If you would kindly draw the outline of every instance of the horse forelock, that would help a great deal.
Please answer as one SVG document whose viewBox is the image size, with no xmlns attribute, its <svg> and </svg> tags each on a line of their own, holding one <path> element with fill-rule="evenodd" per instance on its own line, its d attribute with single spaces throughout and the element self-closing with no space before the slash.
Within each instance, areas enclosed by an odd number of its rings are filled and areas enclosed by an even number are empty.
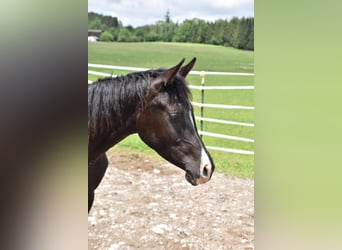
<svg viewBox="0 0 342 250">
<path fill-rule="evenodd" d="M 192 96 L 189 88 L 188 85 L 183 77 L 181 76 L 176 75 L 174 81 L 177 81 L 173 84 L 169 86 L 170 90 L 169 95 L 170 93 L 171 99 L 175 102 L 179 102 L 188 109 L 191 107 L 191 102 Z"/>
<path fill-rule="evenodd" d="M 187 107 L 188 109 L 191 105 L 191 101 L 192 97 L 190 90 L 186 81 L 184 77 L 179 74 L 175 74 L 177 75 L 172 79 L 173 83 L 168 85 L 165 90 L 167 91 L 173 102 L 178 102 Z M 153 71 L 152 73 L 153 77 L 156 77 L 162 74 L 167 69 L 158 69 Z"/>
</svg>

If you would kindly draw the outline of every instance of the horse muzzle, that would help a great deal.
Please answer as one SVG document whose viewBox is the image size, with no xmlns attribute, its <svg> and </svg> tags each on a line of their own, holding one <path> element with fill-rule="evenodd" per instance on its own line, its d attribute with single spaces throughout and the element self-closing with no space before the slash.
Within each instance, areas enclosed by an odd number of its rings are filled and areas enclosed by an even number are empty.
<svg viewBox="0 0 342 250">
<path fill-rule="evenodd" d="M 211 167 L 212 165 L 210 164 L 200 165 L 200 170 L 199 177 L 196 178 L 190 171 L 186 171 L 185 177 L 187 181 L 191 184 L 195 186 L 201 184 L 203 184 L 209 181 L 212 175 L 213 168 Z"/>
</svg>

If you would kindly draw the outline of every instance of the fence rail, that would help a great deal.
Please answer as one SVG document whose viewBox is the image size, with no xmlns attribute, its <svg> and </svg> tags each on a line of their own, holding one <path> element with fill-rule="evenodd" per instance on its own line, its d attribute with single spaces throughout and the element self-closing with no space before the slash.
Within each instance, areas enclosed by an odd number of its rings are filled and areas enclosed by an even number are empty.
<svg viewBox="0 0 342 250">
<path fill-rule="evenodd" d="M 100 72 L 88 70 L 88 74 L 100 76 L 108 76 L 109 77 L 110 76 L 115 77 L 117 76 L 112 74 Z"/>
<path fill-rule="evenodd" d="M 203 95 L 205 90 L 254 90 L 254 86 L 204 86 L 204 78 L 202 78 L 202 86 L 193 85 L 189 85 L 190 89 L 200 90 Z M 191 103 L 195 106 L 201 107 L 201 111 L 204 108 L 235 109 L 246 110 L 254 110 L 254 107 L 250 106 L 233 105 L 221 104 L 211 104 L 205 103 L 193 102 Z M 224 139 L 242 141 L 248 143 L 254 143 L 254 139 L 222 134 L 204 131 L 202 130 L 198 131 L 200 135 L 208 136 L 213 137 Z M 203 121 L 210 122 L 226 124 L 249 127 L 254 127 L 254 123 L 248 123 L 236 121 L 232 121 L 209 118 L 201 116 L 202 117 L 195 116 L 195 119 L 200 121 L 202 126 Z M 146 68 L 132 67 L 118 66 L 97 64 L 93 64 L 89 63 L 87 67 L 93 68 L 112 69 L 117 70 L 140 71 L 149 70 Z M 237 149 L 219 147 L 215 146 L 206 146 L 207 148 L 212 150 L 232 153 L 250 155 L 254 155 L 254 152 L 252 151 Z M 205 72 L 206 75 L 215 75 L 238 76 L 254 76 L 254 73 L 221 72 Z M 115 77 L 117 75 L 89 70 L 88 69 L 88 74 L 92 75 L 101 76 L 111 76 Z M 204 71 L 192 71 L 188 74 L 203 75 Z M 92 81 L 88 79 L 88 84 L 92 83 Z"/>
<path fill-rule="evenodd" d="M 209 118 L 195 116 L 195 119 L 201 121 L 201 120 L 204 121 L 212 122 L 217 123 L 227 124 L 232 125 L 236 125 L 250 127 L 254 127 L 254 124 L 250 123 L 237 122 L 233 121 L 224 120 Z"/>
<path fill-rule="evenodd" d="M 192 85 L 188 85 L 190 89 L 205 90 L 250 90 L 254 89 L 254 86 L 202 86 Z"/>
<path fill-rule="evenodd" d="M 94 68 L 113 69 L 119 70 L 138 71 L 144 71 L 149 69 L 147 68 L 134 67 L 122 66 L 107 65 L 97 64 L 93 64 L 89 63 L 88 66 L 89 67 Z M 254 73 L 249 73 L 231 72 L 218 72 L 206 71 L 205 74 L 208 75 L 217 75 L 244 76 L 254 76 Z M 192 71 L 188 73 L 190 74 L 199 75 L 203 72 L 199 71 Z"/>
<path fill-rule="evenodd" d="M 253 110 L 254 108 L 255 107 L 247 106 L 232 105 L 218 104 L 209 104 L 203 103 L 193 102 L 191 103 L 195 106 L 202 107 L 212 108 L 229 109 L 240 109 Z"/>
<path fill-rule="evenodd" d="M 107 65 L 97 64 L 90 64 L 89 62 L 88 67 L 96 68 L 111 69 L 121 70 L 136 71 L 144 71 L 149 69 L 147 68 L 132 67 L 120 66 Z"/>
<path fill-rule="evenodd" d="M 241 137 L 234 136 L 221 134 L 217 133 L 207 132 L 203 131 L 199 131 L 197 132 L 201 135 L 204 135 L 214 137 L 225 139 L 240 141 L 249 142 L 253 142 L 254 144 L 254 140 L 252 139 Z"/>
<path fill-rule="evenodd" d="M 226 148 L 210 146 L 206 146 L 207 149 L 209 149 L 213 150 L 226 152 L 233 153 L 249 155 L 254 155 L 254 152 L 252 151 L 236 149 Z"/>
</svg>

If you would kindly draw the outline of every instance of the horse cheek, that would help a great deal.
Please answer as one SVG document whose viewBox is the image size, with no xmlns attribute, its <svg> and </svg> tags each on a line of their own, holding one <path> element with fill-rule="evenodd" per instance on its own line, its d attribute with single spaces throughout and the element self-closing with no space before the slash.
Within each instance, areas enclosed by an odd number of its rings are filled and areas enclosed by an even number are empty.
<svg viewBox="0 0 342 250">
<path fill-rule="evenodd" d="M 145 134 L 146 132 L 147 127 L 145 116 L 143 114 L 139 113 L 137 116 L 136 125 L 136 130 L 137 132 L 140 136 Z"/>
<path fill-rule="evenodd" d="M 139 136 L 147 145 L 153 148 L 154 147 L 156 143 L 156 139 L 154 135 L 154 130 L 150 123 L 149 119 L 146 118 L 148 117 L 145 113 L 147 112 L 142 112 L 137 115 L 136 129 Z"/>
</svg>

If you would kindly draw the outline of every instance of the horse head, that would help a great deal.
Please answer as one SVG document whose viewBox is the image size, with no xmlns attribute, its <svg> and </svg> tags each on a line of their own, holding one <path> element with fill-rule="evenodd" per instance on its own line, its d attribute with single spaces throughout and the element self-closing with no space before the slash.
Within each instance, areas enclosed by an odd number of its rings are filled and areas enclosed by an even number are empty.
<svg viewBox="0 0 342 250">
<path fill-rule="evenodd" d="M 195 64 L 196 57 L 191 62 L 182 67 L 184 59 L 178 64 L 170 69 L 160 70 L 151 80 L 151 85 L 146 97 L 145 105 L 138 111 L 136 123 L 137 131 L 141 139 L 165 159 L 182 169 L 186 172 L 185 177 L 192 185 L 202 184 L 210 180 L 214 170 L 214 165 L 213 161 L 197 131 L 193 110 L 190 100 L 190 93 L 186 83 L 185 78 Z"/>
</svg>

